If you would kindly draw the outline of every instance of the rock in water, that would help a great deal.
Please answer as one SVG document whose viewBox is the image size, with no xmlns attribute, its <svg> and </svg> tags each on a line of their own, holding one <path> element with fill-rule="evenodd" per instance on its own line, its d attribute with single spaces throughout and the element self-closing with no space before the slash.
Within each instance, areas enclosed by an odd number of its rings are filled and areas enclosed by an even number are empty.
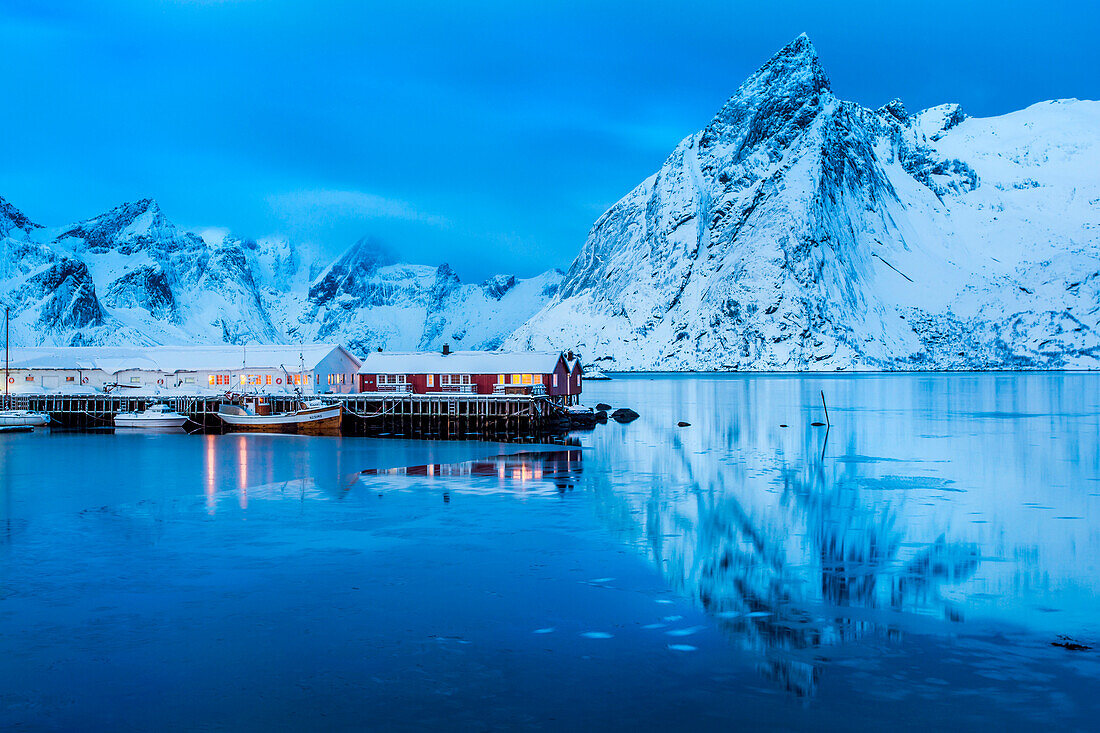
<svg viewBox="0 0 1100 733">
<path fill-rule="evenodd" d="M 635 420 L 639 417 L 638 413 L 629 408 L 620 408 L 611 413 L 611 418 L 622 424 L 631 422 Z"/>
<path fill-rule="evenodd" d="M 611 410 L 611 405 L 601 402 L 596 404 L 595 409 L 599 411 L 606 411 Z"/>
<path fill-rule="evenodd" d="M 691 425 L 691 423 L 685 421 L 681 421 L 677 423 L 678 428 L 679 427 L 687 427 Z"/>
</svg>

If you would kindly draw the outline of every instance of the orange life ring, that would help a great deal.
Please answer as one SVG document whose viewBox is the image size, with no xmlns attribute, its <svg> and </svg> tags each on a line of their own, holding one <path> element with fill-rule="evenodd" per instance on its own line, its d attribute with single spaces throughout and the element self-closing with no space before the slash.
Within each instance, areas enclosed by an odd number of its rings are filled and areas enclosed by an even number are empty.
<svg viewBox="0 0 1100 733">
<path fill-rule="evenodd" d="M 282 381 L 281 378 L 276 377 L 276 384 L 282 385 Z"/>
<path fill-rule="evenodd" d="M 158 379 L 158 385 L 164 385 L 164 380 L 162 379 Z"/>
<path fill-rule="evenodd" d="M 86 377 L 82 377 L 81 382 L 83 384 L 87 384 L 88 382 L 88 377 L 84 376 Z"/>
</svg>

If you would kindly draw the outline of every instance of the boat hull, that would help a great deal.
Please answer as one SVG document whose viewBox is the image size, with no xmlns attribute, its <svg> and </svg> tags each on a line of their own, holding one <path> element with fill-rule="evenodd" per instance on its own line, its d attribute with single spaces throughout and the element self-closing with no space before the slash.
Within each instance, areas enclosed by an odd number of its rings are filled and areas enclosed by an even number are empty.
<svg viewBox="0 0 1100 733">
<path fill-rule="evenodd" d="M 50 421 L 50 417 L 46 414 L 26 411 L 9 411 L 5 412 L 0 412 L 0 426 L 9 427 L 39 427 L 47 425 Z"/>
<path fill-rule="evenodd" d="M 178 428 L 183 427 L 189 419 L 185 416 L 167 417 L 145 418 L 122 415 L 117 415 L 114 419 L 115 427 L 126 428 L 151 429 Z"/>
<path fill-rule="evenodd" d="M 230 414 L 219 412 L 218 416 L 229 431 L 236 432 L 249 432 L 318 435 L 340 435 L 343 407 L 335 405 L 297 411 L 293 413 L 270 415 Z"/>
</svg>

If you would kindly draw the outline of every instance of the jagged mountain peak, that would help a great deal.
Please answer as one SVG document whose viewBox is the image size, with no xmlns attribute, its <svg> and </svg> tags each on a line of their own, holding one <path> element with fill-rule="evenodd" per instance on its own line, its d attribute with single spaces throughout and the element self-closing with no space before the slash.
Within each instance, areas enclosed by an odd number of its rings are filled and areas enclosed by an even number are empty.
<svg viewBox="0 0 1100 733">
<path fill-rule="evenodd" d="M 781 49 L 743 83 L 698 137 L 701 151 L 716 145 L 728 146 L 734 157 L 726 163 L 733 162 L 745 152 L 764 140 L 778 136 L 787 139 L 806 127 L 827 100 L 832 98 L 828 76 L 821 65 L 815 48 L 806 34 L 801 34 Z"/>
<path fill-rule="evenodd" d="M 507 348 L 578 348 L 597 363 L 621 369 L 743 369 L 768 370 L 1071 367 L 1096 368 L 1100 361 L 1097 303 L 1100 284 L 1100 240 L 1093 222 L 1100 191 L 1100 105 L 1044 104 L 997 118 L 969 120 L 958 105 L 943 105 L 912 115 L 898 99 L 875 111 L 834 96 L 810 40 L 800 35 L 747 79 L 703 131 L 685 137 L 659 168 L 598 219 L 553 300 L 508 339 Z"/>
<path fill-rule="evenodd" d="M 792 96 L 803 98 L 830 91 L 830 82 L 813 44 L 804 32 L 779 50 L 774 56 L 743 82 L 728 103 L 743 103 L 748 98 L 762 99 L 771 96 Z"/>
<path fill-rule="evenodd" d="M 13 230 L 21 230 L 28 233 L 33 229 L 40 228 L 42 226 L 30 220 L 19 210 L 8 202 L 4 198 L 0 197 L 0 236 L 5 236 Z"/>
<path fill-rule="evenodd" d="M 72 225 L 59 235 L 59 239 L 71 238 L 83 242 L 78 248 L 99 252 L 114 250 L 127 255 L 149 248 L 168 251 L 182 248 L 191 249 L 201 249 L 204 245 L 198 236 L 181 230 L 166 218 L 158 203 L 152 198 L 144 198 L 136 201 L 123 203 L 98 216 Z"/>
</svg>

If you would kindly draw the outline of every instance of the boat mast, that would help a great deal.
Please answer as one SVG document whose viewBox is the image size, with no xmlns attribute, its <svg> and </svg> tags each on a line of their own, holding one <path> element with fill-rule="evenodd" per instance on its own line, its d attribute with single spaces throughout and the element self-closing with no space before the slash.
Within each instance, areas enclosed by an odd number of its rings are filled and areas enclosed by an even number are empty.
<svg viewBox="0 0 1100 733">
<path fill-rule="evenodd" d="M 9 308 L 5 306 L 5 377 L 4 381 L 5 393 L 5 402 L 4 407 L 7 407 L 9 400 L 9 344 L 10 340 L 9 333 Z"/>
</svg>

